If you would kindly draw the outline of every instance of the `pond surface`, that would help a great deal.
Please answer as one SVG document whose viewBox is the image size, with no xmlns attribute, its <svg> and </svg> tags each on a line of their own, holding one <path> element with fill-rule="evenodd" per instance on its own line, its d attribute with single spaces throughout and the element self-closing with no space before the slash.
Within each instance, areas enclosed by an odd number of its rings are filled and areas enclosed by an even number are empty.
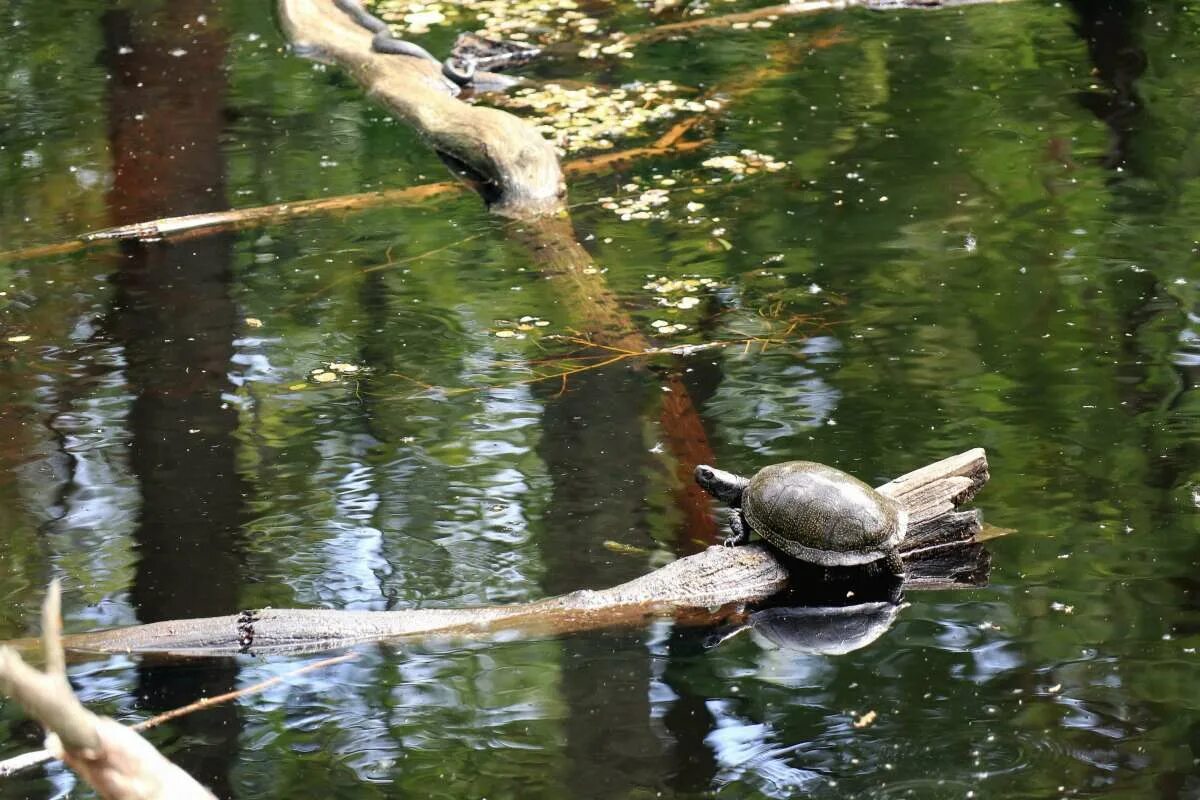
<svg viewBox="0 0 1200 800">
<path fill-rule="evenodd" d="M 875 483 L 975 445 L 988 448 L 993 478 L 975 504 L 1008 535 L 991 541 L 992 579 L 986 588 L 910 593 L 892 628 L 870 646 L 837 656 L 793 653 L 746 635 L 706 649 L 706 632 L 664 622 L 569 636 L 363 647 L 359 658 L 154 730 L 150 740 L 224 798 L 1030 797 L 1200 798 L 1200 394 L 1200 9 L 1183 2 L 1030 2 L 926 14 L 835 13 L 636 46 L 634 59 L 547 59 L 531 72 L 612 87 L 639 79 L 722 93 L 728 104 L 690 134 L 703 147 L 569 179 L 573 224 L 596 269 L 580 289 L 548 271 L 514 224 L 492 217 L 466 192 L 186 237 L 29 258 L 11 253 L 119 223 L 445 181 L 440 161 L 340 73 L 289 54 L 268 5 L 258 2 L 65 3 L 0 7 L 0 450 L 0 639 L 34 635 L 45 585 L 62 577 L 69 631 L 263 607 L 436 608 L 518 601 L 615 584 L 719 540 L 723 534 L 685 477 L 701 459 L 740 473 L 794 457 L 826 462 Z M 112 658 L 71 667 L 84 702 L 125 722 L 262 680 L 321 657 L 251 657 L 179 664 Z M 91 797 L 60 765 L 0 783 L 0 798 Z M 680 356 L 601 358 L 572 340 L 605 331 L 629 345 L 726 344 Z M 10 704 L 0 705 L 0 759 L 39 746 L 39 731 Z M 654 187 L 668 190 L 646 219 L 620 205 Z M 613 149 L 646 144 L 671 124 L 665 120 Z M 629 7 L 621 19 L 646 26 L 649 13 Z"/>
</svg>

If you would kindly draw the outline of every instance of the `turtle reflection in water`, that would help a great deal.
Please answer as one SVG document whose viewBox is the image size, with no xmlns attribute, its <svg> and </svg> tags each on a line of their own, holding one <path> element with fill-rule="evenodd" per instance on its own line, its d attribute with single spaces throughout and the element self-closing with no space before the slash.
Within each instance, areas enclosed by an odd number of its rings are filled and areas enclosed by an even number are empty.
<svg viewBox="0 0 1200 800">
<path fill-rule="evenodd" d="M 702 464 L 695 469 L 695 480 L 708 493 L 731 506 L 729 521 L 732 532 L 726 545 L 744 544 L 753 531 L 788 556 L 827 567 L 845 567 L 881 561 L 893 575 L 903 579 L 905 569 L 896 549 L 907 531 L 907 513 L 900 504 L 847 473 L 815 462 L 793 461 L 765 467 L 749 479 Z"/>
<path fill-rule="evenodd" d="M 766 608 L 750 613 L 743 623 L 721 630 L 709 636 L 705 645 L 713 647 L 745 631 L 750 631 L 759 643 L 796 653 L 820 655 L 841 655 L 867 646 L 884 634 L 891 626 L 903 605 L 889 602 L 869 602 L 838 607 L 812 606 Z"/>
</svg>

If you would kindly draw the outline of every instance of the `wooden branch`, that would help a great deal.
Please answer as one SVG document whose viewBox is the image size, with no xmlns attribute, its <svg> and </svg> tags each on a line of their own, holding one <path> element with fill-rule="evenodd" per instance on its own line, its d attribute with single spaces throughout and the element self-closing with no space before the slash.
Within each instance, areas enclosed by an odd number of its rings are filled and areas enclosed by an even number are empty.
<svg viewBox="0 0 1200 800">
<path fill-rule="evenodd" d="M 111 720 L 94 715 L 80 704 L 67 681 L 62 647 L 59 585 L 56 580 L 51 585 L 43 607 L 43 639 L 46 670 L 43 674 L 28 666 L 15 651 L 7 647 L 0 647 L 0 687 L 48 729 L 47 750 L 64 761 L 107 800 L 215 800 L 214 796 L 182 770 L 164 758 L 155 748 L 133 731 Z"/>
<path fill-rule="evenodd" d="M 344 68 L 370 93 L 398 117 L 414 128 L 438 153 L 463 166 L 481 181 L 481 189 L 493 212 L 522 219 L 561 212 L 565 204 L 565 184 L 554 147 L 524 120 L 498 109 L 469 105 L 454 97 L 455 91 L 442 75 L 436 63 L 412 56 L 380 54 L 371 50 L 371 34 L 328 0 L 279 0 L 279 14 L 284 31 L 298 51 Z"/>
<path fill-rule="evenodd" d="M 648 616 L 682 616 L 693 624 L 712 624 L 734 613 L 729 606 L 767 599 L 788 585 L 788 570 L 765 545 L 730 548 L 717 546 L 679 560 L 632 581 L 608 589 L 580 591 L 531 603 L 461 609 L 362 611 L 270 609 L 220 617 L 168 621 L 66 637 L 67 647 L 80 652 L 158 654 L 197 656 L 307 652 L 384 639 L 410 639 L 435 635 L 474 638 L 506 631 L 547 634 L 642 623 Z M 911 508 L 909 512 L 966 497 L 960 477 L 977 489 L 988 477 L 985 453 L 978 449 L 932 464 L 879 488 Z M 970 511 L 945 514 L 916 523 L 901 548 L 904 560 L 936 560 L 948 547 L 972 546 L 979 531 L 979 513 Z M 906 585 L 912 588 L 944 588 L 950 579 L 927 570 L 917 571 Z"/>
<path fill-rule="evenodd" d="M 9 263 L 77 252 L 97 245 L 124 240 L 154 241 L 166 238 L 179 242 L 193 236 L 323 214 L 366 209 L 386 205 L 411 205 L 430 199 L 462 192 L 467 187 L 456 181 L 444 181 L 405 188 L 352 194 L 320 199 L 288 202 L 223 211 L 176 216 L 93 231 L 68 241 L 0 253 L 0 263 Z M 586 175 L 624 166 L 638 159 L 686 153 L 710 144 L 708 140 L 684 141 L 672 140 L 665 144 L 657 142 L 652 145 L 577 159 L 565 165 L 563 170 L 569 175 Z"/>
</svg>

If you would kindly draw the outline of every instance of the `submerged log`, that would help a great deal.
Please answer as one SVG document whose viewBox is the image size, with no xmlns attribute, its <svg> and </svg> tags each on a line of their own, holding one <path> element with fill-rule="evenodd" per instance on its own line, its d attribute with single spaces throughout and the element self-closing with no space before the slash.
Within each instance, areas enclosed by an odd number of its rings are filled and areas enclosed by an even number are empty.
<svg viewBox="0 0 1200 800">
<path fill-rule="evenodd" d="M 471 176 L 492 210 L 507 217 L 528 218 L 561 212 L 565 207 L 565 184 L 554 147 L 530 125 L 512 114 L 495 109 L 469 105 L 456 98 L 456 89 L 444 78 L 436 64 L 423 58 L 375 52 L 371 48 L 372 34 L 335 5 L 333 0 L 279 0 L 279 14 L 284 31 L 299 53 L 345 68 L 366 90 L 403 121 L 413 127 L 442 157 Z"/>
<path fill-rule="evenodd" d="M 698 624 L 714 624 L 738 613 L 733 606 L 766 599 L 789 586 L 789 571 L 767 546 L 757 544 L 732 548 L 718 546 L 676 561 L 635 580 L 607 589 L 580 591 L 531 603 L 461 609 L 425 609 L 390 611 L 262 609 L 229 616 L 167 621 L 65 637 L 65 647 L 78 652 L 205 656 L 310 652 L 378 640 L 437 636 L 478 637 L 503 631 L 550 634 L 639 623 L 648 617 L 672 616 Z M 906 563 L 927 565 L 922 569 L 912 569 L 906 587 L 933 588 L 970 583 L 929 569 L 947 548 L 978 547 L 972 543 L 981 529 L 978 512 L 954 512 L 954 505 L 972 496 L 989 477 L 984 450 L 975 449 L 912 472 L 878 488 L 906 505 L 915 524 L 899 549 Z"/>
</svg>

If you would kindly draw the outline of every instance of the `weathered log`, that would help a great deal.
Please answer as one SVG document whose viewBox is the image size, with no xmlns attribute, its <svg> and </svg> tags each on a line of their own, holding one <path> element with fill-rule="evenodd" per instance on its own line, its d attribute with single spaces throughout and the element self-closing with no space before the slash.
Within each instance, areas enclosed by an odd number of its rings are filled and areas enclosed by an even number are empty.
<svg viewBox="0 0 1200 800">
<path fill-rule="evenodd" d="M 649 617 L 677 615 L 699 623 L 715 623 L 734 613 L 727 607 L 766 599 L 788 586 L 788 571 L 766 546 L 752 545 L 737 548 L 715 547 L 679 560 L 635 580 L 608 589 L 585 590 L 530 603 L 478 608 L 383 611 L 264 609 L 220 617 L 169 621 L 65 637 L 68 649 L 84 652 L 206 656 L 254 653 L 309 652 L 373 640 L 442 636 L 475 637 L 503 631 L 548 634 L 637 623 Z M 988 476 L 985 452 L 978 448 L 910 473 L 879 488 L 905 504 L 916 503 L 910 513 L 928 514 L 927 509 L 949 505 L 982 486 Z M 981 528 L 977 512 L 946 513 L 919 518 L 901 549 L 905 561 L 938 563 L 940 550 L 970 544 Z M 949 582 L 927 569 L 915 571 L 907 585 L 913 588 L 940 588 Z"/>
<path fill-rule="evenodd" d="M 330 0 L 279 0 L 279 14 L 286 35 L 300 53 L 343 68 L 400 119 L 414 128 L 439 154 L 478 179 L 478 187 L 494 213 L 525 219 L 565 210 L 565 184 L 554 147 L 530 125 L 514 115 L 496 109 L 469 105 L 456 98 L 456 89 L 442 75 L 438 65 L 422 58 L 379 53 L 371 50 L 372 33 L 356 23 Z"/>
</svg>

